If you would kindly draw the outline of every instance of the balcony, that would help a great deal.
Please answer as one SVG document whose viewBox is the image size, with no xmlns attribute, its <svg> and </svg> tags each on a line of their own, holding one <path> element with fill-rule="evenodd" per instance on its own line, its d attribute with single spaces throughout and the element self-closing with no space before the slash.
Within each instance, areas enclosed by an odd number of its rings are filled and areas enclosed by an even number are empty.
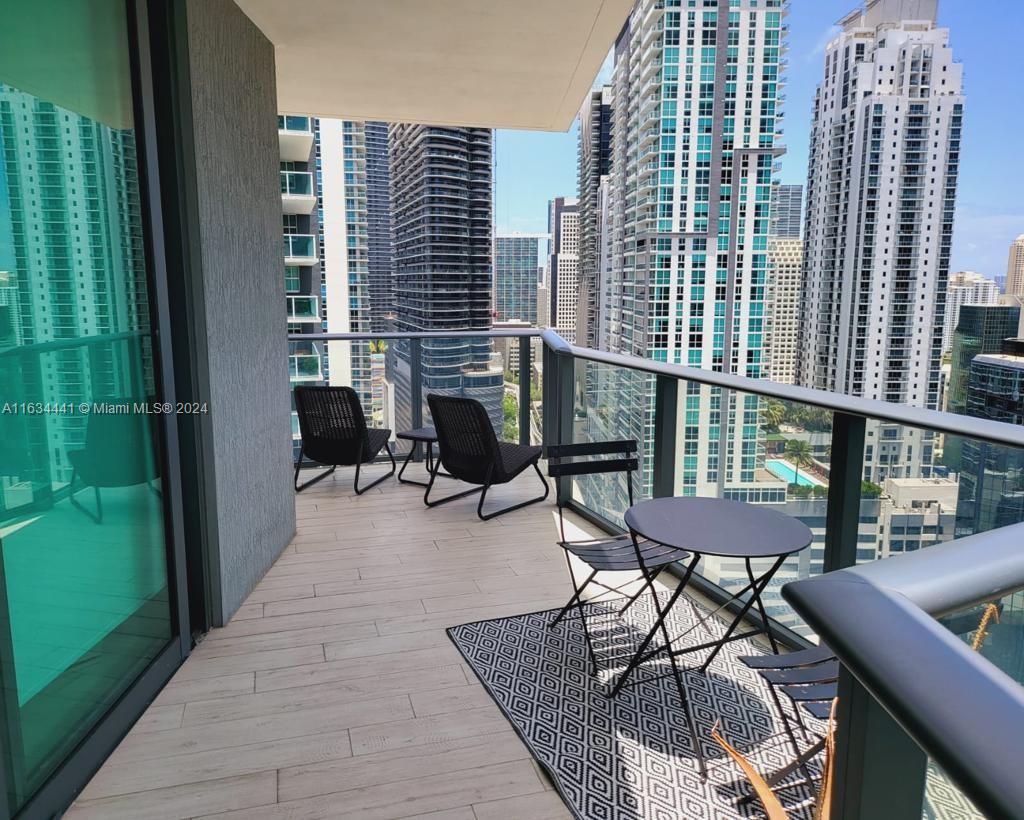
<svg viewBox="0 0 1024 820">
<path fill-rule="evenodd" d="M 282 208 L 283 214 L 308 214 L 316 207 L 317 199 L 313 186 L 311 172 L 281 171 L 280 175 Z"/>
<path fill-rule="evenodd" d="M 319 382 L 323 380 L 323 373 L 321 367 L 321 357 L 317 352 L 311 353 L 294 353 L 289 356 L 289 379 L 293 383 Z"/>
<path fill-rule="evenodd" d="M 281 161 L 306 162 L 310 158 L 313 142 L 312 118 L 307 116 L 289 115 L 278 115 L 278 137 Z"/>
<path fill-rule="evenodd" d="M 319 307 L 319 298 L 314 296 L 298 295 L 287 295 L 288 309 L 287 315 L 289 323 L 319 323 L 321 319 Z"/>
<path fill-rule="evenodd" d="M 487 523 L 476 518 L 475 497 L 427 510 L 420 488 L 388 482 L 359 497 L 351 492 L 351 470 L 343 470 L 296 496 L 297 535 L 227 625 L 209 633 L 78 799 L 69 818 L 144 811 L 151 803 L 172 816 L 385 816 L 450 812 L 455 816 L 571 817 L 548 773 L 565 789 L 569 781 L 557 750 L 541 751 L 522 713 L 476 678 L 480 655 L 464 656 L 466 624 L 539 624 L 529 655 L 501 669 L 518 701 L 537 696 L 530 683 L 572 635 L 583 652 L 581 632 L 544 626 L 571 590 L 552 505 L 536 505 Z M 518 346 L 518 358 L 499 393 L 512 398 L 515 422 L 501 430 L 506 439 L 541 442 L 602 440 L 631 434 L 631 408 L 657 402 L 650 443 L 640 450 L 640 497 L 687 493 L 688 454 L 721 434 L 721 407 L 758 413 L 757 469 L 726 492 L 783 509 L 813 527 L 809 559 L 786 564 L 765 595 L 772 635 L 786 648 L 800 648 L 824 635 L 843 661 L 838 737 L 858 737 L 848 755 L 869 754 L 892 771 L 837 769 L 836 790 L 848 799 L 892 801 L 898 792 L 937 817 L 974 812 L 959 786 L 985 807 L 1010 803 L 998 761 L 1024 720 L 1024 690 L 993 665 L 1024 678 L 1024 640 L 1024 619 L 1011 594 L 1024 587 L 1023 525 L 952 538 L 947 479 L 928 479 L 948 500 L 924 506 L 907 484 L 888 484 L 880 498 L 861 485 L 867 431 L 897 429 L 939 441 L 954 434 L 1023 455 L 1024 436 L 1018 428 L 574 347 L 545 330 L 542 362 L 533 360 L 533 329 L 490 333 L 323 334 L 310 352 L 308 335 L 291 336 L 291 381 L 320 381 L 328 359 L 332 375 L 362 391 L 369 424 L 422 424 L 427 380 L 477 353 L 507 361 L 509 345 Z M 701 733 L 707 733 L 717 718 L 762 768 L 780 759 L 770 737 L 781 728 L 768 693 L 735 656 L 764 650 L 746 638 L 715 661 L 713 676 L 687 676 L 716 694 L 702 708 Z M 738 816 L 739 773 L 708 743 L 710 779 L 692 776 L 664 791 L 653 781 L 635 790 L 635 801 L 684 799 L 722 817 Z M 619 532 L 626 500 L 617 484 L 585 477 L 554 487 L 568 498 L 570 539 Z M 629 709 L 606 724 L 588 725 L 588 745 L 609 749 L 628 768 L 638 752 L 624 738 L 651 734 L 642 756 L 681 742 L 676 734 L 659 741 L 657 726 L 679 726 L 667 713 L 633 726 Z M 714 609 L 745 582 L 742 566 L 710 561 L 683 594 L 688 607 Z M 894 542 L 865 551 L 881 520 L 901 524 L 927 513 L 933 546 L 890 559 Z M 976 615 L 934 619 L 1002 598 L 1002 637 L 980 655 L 969 648 Z M 570 738 L 583 728 L 565 695 L 551 693 L 543 701 L 556 728 Z M 780 438 L 808 441 L 814 458 L 794 464 Z M 534 494 L 527 481 L 502 487 L 502 500 L 510 503 Z M 962 689 L 953 711 L 942 705 L 934 680 Z M 693 763 L 687 752 L 676 746 L 666 765 L 678 775 Z M 601 578 L 630 592 L 638 587 L 634 576 L 611 573 Z M 679 583 L 676 568 L 657 581 L 666 596 Z M 709 632 L 721 634 L 729 608 L 712 613 Z M 849 578 L 873 601 L 857 604 Z M 592 683 L 594 703 L 606 703 L 602 683 Z M 409 470 L 423 476 L 423 463 L 415 452 Z M 968 732 L 975 714 L 988 729 Z"/>
<path fill-rule="evenodd" d="M 315 237 L 311 235 L 297 234 L 287 234 L 283 236 L 284 262 L 285 266 L 310 266 L 316 264 L 318 260 Z"/>
</svg>

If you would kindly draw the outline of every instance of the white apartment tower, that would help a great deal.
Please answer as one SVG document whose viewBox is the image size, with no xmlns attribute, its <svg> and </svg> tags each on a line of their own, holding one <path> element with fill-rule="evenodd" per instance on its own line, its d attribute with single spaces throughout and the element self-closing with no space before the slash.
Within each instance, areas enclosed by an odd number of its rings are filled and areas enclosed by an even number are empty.
<svg viewBox="0 0 1024 820">
<path fill-rule="evenodd" d="M 796 371 L 803 250 L 802 239 L 790 237 L 774 236 L 769 240 L 769 253 L 771 260 L 771 273 L 769 277 L 766 346 L 766 354 L 769 365 L 768 377 L 773 381 L 786 384 L 795 384 Z"/>
<path fill-rule="evenodd" d="M 603 348 L 648 358 L 759 378 L 768 376 L 764 350 L 772 181 L 780 122 L 785 4 L 782 0 L 716 0 L 698 3 L 639 0 L 616 44 L 611 132 L 611 272 L 602 301 Z M 677 430 L 680 454 L 674 470 L 677 495 L 720 495 L 754 501 L 784 501 L 785 483 L 757 482 L 763 443 L 758 441 L 759 403 L 756 397 L 732 395 L 725 403 L 720 391 L 689 384 L 680 394 Z M 620 388 L 623 418 L 614 423 L 620 435 L 627 430 L 641 440 L 644 488 L 650 481 L 653 398 L 650 380 L 639 379 Z"/>
<path fill-rule="evenodd" d="M 1020 235 L 1011 243 L 1009 251 L 1005 289 L 1007 295 L 1024 297 L 1024 235 Z"/>
<path fill-rule="evenodd" d="M 580 236 L 579 203 L 576 198 L 559 197 L 549 202 L 550 270 L 551 325 L 561 336 L 571 343 L 575 343 L 576 337 L 579 294 Z"/>
<path fill-rule="evenodd" d="M 823 79 L 816 93 L 809 159 L 798 381 L 807 386 L 920 407 L 936 408 L 939 402 L 942 335 L 962 122 L 962 66 L 954 62 L 947 31 L 936 26 L 937 0 L 871 0 L 839 21 L 841 32 L 826 48 Z M 897 428 L 868 430 L 865 476 L 874 481 L 931 475 L 932 444 L 925 433 Z"/>
<path fill-rule="evenodd" d="M 951 350 L 953 334 L 957 326 L 961 305 L 999 305 L 1001 292 L 998 283 L 973 271 L 961 271 L 951 275 L 947 284 L 946 311 L 943 325 L 942 350 L 944 355 Z"/>
</svg>

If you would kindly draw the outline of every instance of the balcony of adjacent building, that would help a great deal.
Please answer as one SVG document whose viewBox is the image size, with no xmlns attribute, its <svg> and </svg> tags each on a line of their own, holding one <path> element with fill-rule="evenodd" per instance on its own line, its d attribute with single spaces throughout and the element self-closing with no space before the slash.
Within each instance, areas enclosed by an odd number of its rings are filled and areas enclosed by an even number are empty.
<svg viewBox="0 0 1024 820">
<path fill-rule="evenodd" d="M 278 115 L 278 137 L 280 157 L 281 161 L 304 162 L 308 161 L 310 157 L 314 139 L 312 118 L 304 115 Z"/>
<path fill-rule="evenodd" d="M 284 234 L 283 241 L 284 265 L 289 266 L 308 266 L 315 265 L 318 261 L 318 254 L 315 236 L 306 234 Z"/>
<path fill-rule="evenodd" d="M 308 214 L 316 207 L 317 198 L 313 183 L 312 173 L 307 171 L 280 171 L 280 179 L 282 210 L 283 214 Z"/>
</svg>

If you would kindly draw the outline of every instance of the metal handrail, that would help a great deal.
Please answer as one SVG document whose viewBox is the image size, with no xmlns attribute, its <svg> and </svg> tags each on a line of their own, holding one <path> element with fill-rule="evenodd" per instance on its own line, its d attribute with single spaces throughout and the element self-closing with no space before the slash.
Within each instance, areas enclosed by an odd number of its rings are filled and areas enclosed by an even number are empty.
<svg viewBox="0 0 1024 820">
<path fill-rule="evenodd" d="M 475 331 L 431 331 L 401 332 L 391 331 L 374 333 L 370 332 L 345 333 L 288 334 L 288 341 L 371 341 L 383 339 L 427 339 L 436 338 L 440 339 L 463 338 L 506 338 L 539 337 L 543 334 L 539 328 L 523 328 L 519 329 L 498 329 Z"/>
<path fill-rule="evenodd" d="M 727 373 L 655 361 L 631 355 L 595 350 L 570 344 L 552 331 L 546 329 L 541 335 L 544 342 L 558 353 L 593 362 L 612 365 L 745 393 L 770 397 L 861 417 L 1017 447 L 1024 447 L 1024 426 L 836 393 L 822 390 L 789 385 Z"/>
<path fill-rule="evenodd" d="M 1024 780 L 1021 776 L 1024 729 L 1024 689 L 933 618 L 998 598 L 1024 588 L 1024 524 L 1017 524 L 911 553 L 783 585 L 782 595 L 835 652 L 847 669 L 917 744 L 938 763 L 986 816 L 1019 817 L 1024 809 Z"/>
<path fill-rule="evenodd" d="M 836 393 L 828 391 L 785 384 L 733 374 L 656 361 L 626 354 L 596 350 L 571 344 L 551 328 L 524 328 L 464 331 L 289 334 L 288 341 L 365 341 L 395 339 L 507 338 L 540 337 L 545 345 L 556 354 L 678 379 L 740 392 L 813 406 L 858 417 L 913 427 L 1010 446 L 1024 448 L 1024 426 Z"/>
</svg>

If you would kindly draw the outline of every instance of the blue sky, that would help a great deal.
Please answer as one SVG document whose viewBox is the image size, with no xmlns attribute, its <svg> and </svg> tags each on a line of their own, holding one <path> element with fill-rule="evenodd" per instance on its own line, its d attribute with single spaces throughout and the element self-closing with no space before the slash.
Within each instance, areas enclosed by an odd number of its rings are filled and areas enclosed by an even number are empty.
<svg viewBox="0 0 1024 820">
<path fill-rule="evenodd" d="M 964 63 L 966 107 L 951 268 L 976 270 L 988 276 L 1005 273 L 1008 244 L 1024 230 L 1024 109 L 1012 87 L 1024 76 L 1024 49 L 1020 45 L 1019 31 L 1024 30 L 1024 4 L 1014 0 L 940 0 L 939 25 L 949 28 L 953 55 Z M 496 173 L 495 216 L 496 231 L 546 232 L 546 203 L 551 197 L 576 194 L 576 125 L 567 133 L 497 131 L 495 145 Z M 780 176 L 783 182 L 804 183 L 813 95 L 822 69 L 822 55 L 835 21 L 857 4 L 851 0 L 793 0 L 788 20 L 790 31 L 783 143 L 787 149 Z M 1000 36 L 994 36 L 994 21 L 998 21 Z"/>
</svg>

